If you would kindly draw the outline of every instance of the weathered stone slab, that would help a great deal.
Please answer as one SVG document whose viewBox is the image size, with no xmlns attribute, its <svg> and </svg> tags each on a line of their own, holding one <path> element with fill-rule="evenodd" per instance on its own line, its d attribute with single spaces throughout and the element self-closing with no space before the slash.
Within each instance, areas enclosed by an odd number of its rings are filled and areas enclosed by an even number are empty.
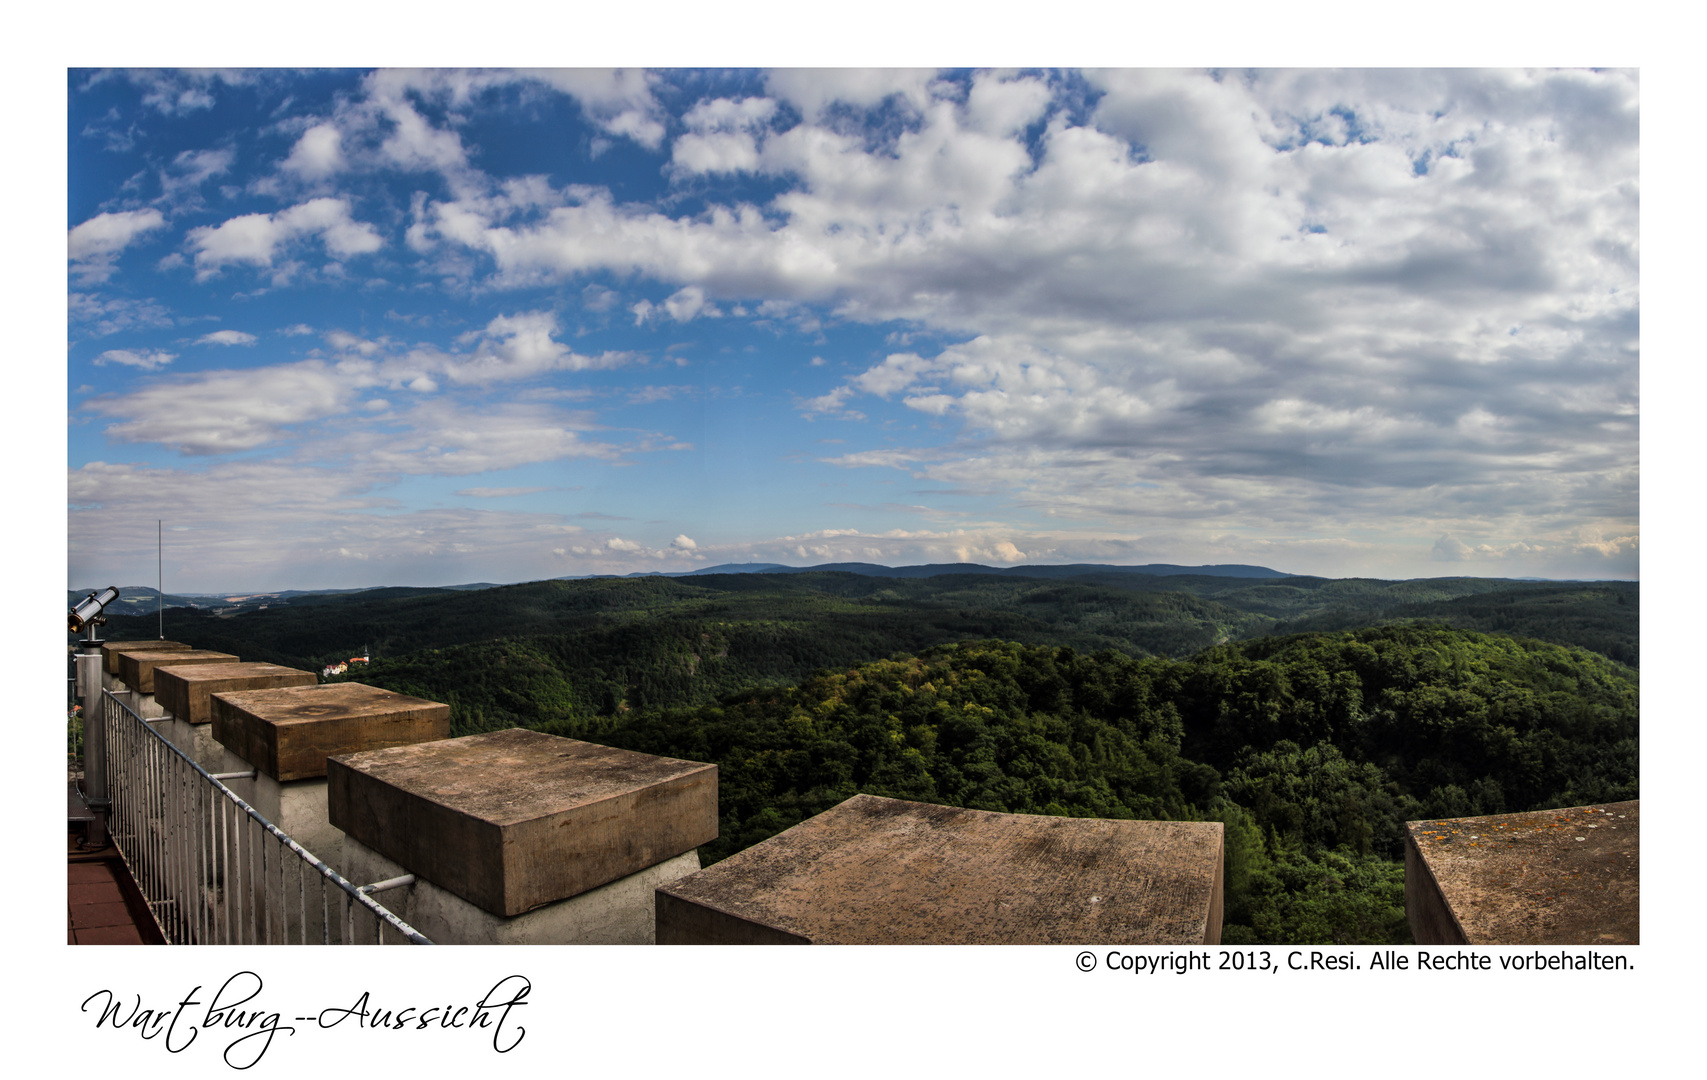
<svg viewBox="0 0 1707 1080">
<path fill-rule="evenodd" d="M 154 669 L 154 694 L 158 704 L 180 722 L 193 725 L 211 724 L 212 719 L 211 696 L 215 693 L 319 684 L 314 673 L 272 664 L 253 662 L 236 662 L 185 666 L 162 664 Z"/>
<path fill-rule="evenodd" d="M 145 651 L 123 650 L 119 652 L 119 678 L 134 691 L 144 694 L 153 694 L 153 675 L 156 668 L 162 665 L 178 666 L 231 663 L 241 660 L 237 655 L 203 650 L 188 649 L 169 651 Z"/>
<path fill-rule="evenodd" d="M 1639 944 L 1639 800 L 1496 816 L 1408 822 L 1407 827 L 1405 892 L 1408 921 L 1417 944 L 1583 944 Z"/>
<path fill-rule="evenodd" d="M 219 693 L 211 695 L 213 735 L 221 744 L 277 782 L 325 776 L 327 756 L 446 739 L 449 735 L 449 706 L 356 682 Z"/>
<path fill-rule="evenodd" d="M 593 889 L 688 852 L 718 836 L 716 766 L 655 756 L 519 729 L 511 729 L 433 743 L 333 757 L 328 763 L 329 820 L 346 834 L 425 879 L 495 915 L 511 917 Z"/>
<path fill-rule="evenodd" d="M 697 851 L 690 851 L 598 887 L 512 917 L 496 916 L 419 876 L 413 884 L 376 895 L 388 909 L 438 945 L 649 945 L 654 943 L 654 889 L 701 869 Z M 349 837 L 344 839 L 340 872 L 357 886 L 397 878 L 411 871 Z M 376 928 L 373 918 L 360 908 L 354 917 L 356 942 L 373 942 Z"/>
<path fill-rule="evenodd" d="M 1223 826 L 1219 823 L 1096 820 L 995 813 L 858 795 L 800 825 L 657 891 L 656 931 L 658 944 L 1219 944 L 1222 918 Z"/>
<path fill-rule="evenodd" d="M 120 674 L 118 654 L 125 651 L 185 651 L 191 649 L 190 645 L 173 641 L 143 639 L 127 641 L 104 641 L 101 647 L 104 671 L 115 676 Z"/>
</svg>

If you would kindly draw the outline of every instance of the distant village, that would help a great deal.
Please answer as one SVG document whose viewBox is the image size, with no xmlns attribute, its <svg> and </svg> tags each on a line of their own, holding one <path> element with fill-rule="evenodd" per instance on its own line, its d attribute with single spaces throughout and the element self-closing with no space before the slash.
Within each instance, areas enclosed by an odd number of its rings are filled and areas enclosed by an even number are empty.
<svg viewBox="0 0 1707 1080">
<path fill-rule="evenodd" d="M 324 667 L 322 671 L 322 677 L 326 678 L 347 673 L 353 665 L 368 663 L 370 658 L 367 654 L 367 650 L 364 649 L 364 655 L 355 657 Z"/>
</svg>

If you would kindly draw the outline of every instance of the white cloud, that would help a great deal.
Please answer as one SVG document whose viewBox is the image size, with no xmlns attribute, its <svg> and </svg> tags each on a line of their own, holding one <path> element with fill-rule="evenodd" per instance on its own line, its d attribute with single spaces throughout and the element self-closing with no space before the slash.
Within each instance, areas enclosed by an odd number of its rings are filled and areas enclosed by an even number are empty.
<svg viewBox="0 0 1707 1080">
<path fill-rule="evenodd" d="M 860 391 L 885 397 L 914 384 L 921 377 L 940 370 L 940 365 L 911 353 L 891 355 L 878 365 L 869 369 L 852 380 L 852 385 Z"/>
<path fill-rule="evenodd" d="M 1451 562 L 1462 561 L 1474 555 L 1474 549 L 1453 537 L 1447 535 L 1443 535 L 1437 539 L 1432 548 L 1430 557 L 1436 561 L 1444 561 Z"/>
<path fill-rule="evenodd" d="M 630 139 L 650 149 L 659 148 L 665 135 L 664 110 L 653 93 L 649 74 L 635 69 L 547 69 L 526 71 L 521 73 L 574 96 L 580 103 L 589 119 L 610 134 Z"/>
<path fill-rule="evenodd" d="M 605 547 L 611 551 L 627 553 L 643 551 L 643 545 L 618 537 L 612 537 L 606 541 Z"/>
<path fill-rule="evenodd" d="M 596 284 L 589 284 L 582 290 L 582 307 L 586 310 L 592 312 L 602 312 L 610 310 L 620 300 L 620 294 L 615 291 Z"/>
<path fill-rule="evenodd" d="M 766 84 L 771 93 L 795 105 L 810 117 L 815 117 L 836 102 L 864 109 L 875 108 L 892 97 L 898 97 L 916 110 L 922 111 L 930 101 L 929 85 L 936 79 L 934 72 L 923 69 L 850 68 L 846 69 L 782 69 L 766 72 Z"/>
<path fill-rule="evenodd" d="M 400 363 L 406 371 L 412 364 L 427 363 L 459 383 L 481 384 L 527 378 L 553 371 L 578 371 L 610 369 L 628 364 L 635 358 L 630 353 L 607 351 L 596 356 L 581 355 L 553 338 L 558 329 L 557 319 L 550 311 L 534 311 L 494 317 L 482 330 L 462 336 L 458 343 L 476 345 L 472 355 L 438 354 L 418 350 Z"/>
<path fill-rule="evenodd" d="M 102 213 L 72 228 L 68 234 L 68 256 L 80 280 L 86 283 L 106 281 L 114 270 L 117 257 L 135 240 L 166 226 L 164 215 L 158 209 L 148 209 Z"/>
<path fill-rule="evenodd" d="M 803 414 L 809 417 L 823 413 L 835 414 L 847 419 L 864 419 L 864 414 L 848 408 L 846 404 L 847 400 L 855 391 L 851 386 L 844 386 L 833 389 L 826 394 L 799 402 L 799 408 Z"/>
<path fill-rule="evenodd" d="M 677 139 L 673 146 L 671 164 L 674 169 L 685 174 L 735 173 L 756 171 L 760 161 L 756 140 L 752 134 L 745 132 L 700 134 L 689 132 Z"/>
<path fill-rule="evenodd" d="M 473 408 L 440 398 L 417 402 L 399 416 L 380 424 L 346 427 L 340 433 L 324 435 L 303 451 L 323 460 L 347 459 L 358 463 L 361 469 L 401 474 L 459 476 L 501 471 L 540 462 L 580 458 L 613 461 L 621 455 L 617 446 L 584 438 L 580 430 L 590 426 L 585 421 L 545 406 L 513 403 Z"/>
<path fill-rule="evenodd" d="M 304 238 L 317 237 L 329 255 L 341 259 L 377 251 L 385 243 L 374 225 L 352 219 L 347 199 L 324 197 L 313 199 L 274 214 L 256 213 L 229 219 L 218 226 L 205 226 L 191 230 L 187 237 L 194 250 L 198 281 L 213 275 L 232 262 L 270 269 L 279 250 Z"/>
<path fill-rule="evenodd" d="M 123 331 L 142 328 L 158 328 L 172 326 L 172 318 L 167 309 L 154 300 L 132 300 L 120 297 L 104 297 L 90 293 L 73 292 L 68 295 L 68 313 L 71 321 L 84 325 L 96 336 L 104 336 Z"/>
<path fill-rule="evenodd" d="M 227 86 L 244 86 L 253 83 L 262 75 L 253 71 L 207 69 L 201 70 L 148 68 L 124 71 L 121 75 L 144 90 L 140 103 L 167 116 L 181 116 L 211 108 L 215 103 L 215 92 L 223 84 Z M 101 72 L 96 78 L 104 77 L 111 73 Z"/>
<path fill-rule="evenodd" d="M 720 317 L 721 313 L 715 306 L 707 302 L 704 290 L 697 286 L 689 286 L 673 294 L 662 303 L 663 310 L 676 322 L 687 322 L 699 316 Z"/>
<path fill-rule="evenodd" d="M 979 72 L 974 75 L 966 106 L 969 127 L 1002 138 L 1022 130 L 1043 117 L 1053 103 L 1053 93 L 1043 79 L 1011 77 L 991 72 Z"/>
<path fill-rule="evenodd" d="M 345 411 L 354 388 L 319 360 L 254 369 L 201 372 L 189 377 L 158 382 L 122 396 L 93 398 L 86 406 L 99 414 L 123 418 L 105 429 L 106 436 L 117 441 L 162 443 L 188 454 L 215 454 L 256 448 L 279 439 L 287 427 Z"/>
<path fill-rule="evenodd" d="M 684 551 L 694 551 L 697 547 L 696 541 L 684 534 L 680 534 L 671 542 L 671 548 Z"/>
<path fill-rule="evenodd" d="M 93 362 L 99 366 L 114 363 L 142 368 L 146 370 L 156 370 L 170 363 L 178 355 L 156 349 L 134 350 L 115 349 L 105 351 L 97 356 Z"/>
<path fill-rule="evenodd" d="M 197 339 L 195 344 L 202 345 L 218 345 L 225 346 L 254 344 L 258 339 L 254 334 L 228 329 L 211 332 Z"/>
<path fill-rule="evenodd" d="M 324 179 L 344 169 L 346 164 L 342 150 L 342 136 L 336 125 L 328 122 L 315 125 L 304 132 L 294 145 L 290 154 L 279 167 L 303 179 L 311 181 Z"/>
<path fill-rule="evenodd" d="M 765 98 L 728 99 L 720 98 L 700 101 L 685 113 L 682 120 L 688 131 L 677 139 L 672 148 L 672 169 L 684 174 L 754 172 L 759 166 L 758 138 L 776 112 L 776 102 Z"/>
<path fill-rule="evenodd" d="M 236 155 L 229 149 L 187 150 L 176 155 L 170 165 L 159 171 L 161 194 L 159 201 L 180 211 L 187 207 L 200 207 L 200 187 L 208 180 L 228 172 Z"/>
<path fill-rule="evenodd" d="M 764 128 L 776 113 L 776 103 L 770 99 L 756 97 L 737 99 L 721 98 L 702 100 L 686 111 L 682 118 L 683 125 L 691 131 L 702 134 L 718 132 L 755 131 Z"/>
</svg>

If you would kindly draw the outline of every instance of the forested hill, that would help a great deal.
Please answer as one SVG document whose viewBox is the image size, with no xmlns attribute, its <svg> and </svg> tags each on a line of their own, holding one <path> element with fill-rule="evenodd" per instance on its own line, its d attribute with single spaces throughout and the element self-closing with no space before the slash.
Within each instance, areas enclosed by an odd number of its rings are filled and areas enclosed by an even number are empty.
<svg viewBox="0 0 1707 1080">
<path fill-rule="evenodd" d="M 1385 623 L 1435 622 L 1458 628 L 1506 634 L 1580 646 L 1636 668 L 1639 664 L 1640 588 L 1633 582 L 1576 583 L 1536 583 L 1517 588 L 1506 588 L 1453 598 L 1407 601 L 1397 597 L 1378 596 L 1347 600 L 1317 613 L 1281 621 L 1272 628 L 1271 633 L 1352 628 Z"/>
<path fill-rule="evenodd" d="M 696 709 L 648 709 L 548 728 L 614 745 L 719 764 L 721 836 L 701 851 L 707 863 L 752 845 L 858 792 L 1007 812 L 1120 818 L 1215 819 L 1227 826 L 1226 942 L 1404 942 L 1402 835 L 1404 821 L 1638 798 L 1638 687 L 1630 669 L 1577 649 L 1444 629 L 1384 628 L 1285 637 L 1221 646 L 1186 660 L 1146 659 L 1002 642 L 963 643 L 817 675 L 797 688 L 752 690 Z"/>
<path fill-rule="evenodd" d="M 459 696 L 459 708 L 478 709 L 485 721 L 532 723 L 576 713 L 607 713 L 646 706 L 699 704 L 757 685 L 795 685 L 819 668 L 842 667 L 950 642 L 990 638 L 1132 655 L 1184 657 L 1219 643 L 1286 631 L 1414 622 L 1506 633 L 1590 648 L 1633 665 L 1638 660 L 1639 588 L 1634 582 L 1567 585 L 1459 578 L 1399 582 L 1294 577 L 1278 580 L 1185 575 L 1163 578 L 1124 574 L 1049 580 L 970 574 L 901 579 L 833 572 L 547 581 L 474 590 L 398 588 L 289 597 L 254 611 L 167 610 L 164 636 L 258 660 L 314 669 L 368 650 L 378 661 L 369 672 Z M 154 637 L 156 617 L 112 617 L 108 637 Z"/>
</svg>

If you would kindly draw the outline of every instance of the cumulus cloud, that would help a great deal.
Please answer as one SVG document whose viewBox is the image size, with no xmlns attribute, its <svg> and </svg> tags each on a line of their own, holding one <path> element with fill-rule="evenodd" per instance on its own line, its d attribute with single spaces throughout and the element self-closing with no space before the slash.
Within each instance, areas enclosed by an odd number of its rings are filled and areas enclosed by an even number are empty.
<svg viewBox="0 0 1707 1080">
<path fill-rule="evenodd" d="M 684 534 L 680 534 L 671 542 L 671 547 L 678 550 L 687 551 L 694 551 L 697 547 L 696 541 Z"/>
<path fill-rule="evenodd" d="M 684 323 L 699 317 L 719 318 L 723 314 L 716 306 L 708 301 L 704 290 L 697 286 L 689 286 L 676 292 L 657 305 L 643 299 L 630 307 L 637 326 L 667 318 L 678 323 Z"/>
<path fill-rule="evenodd" d="M 245 332 L 227 329 L 208 333 L 197 339 L 195 344 L 202 345 L 219 345 L 223 346 L 240 345 L 253 345 L 258 339 L 255 335 Z"/>
<path fill-rule="evenodd" d="M 1430 556 L 1434 561 L 1453 562 L 1462 561 L 1474 555 L 1474 549 L 1453 537 L 1443 534 L 1434 544 L 1431 550 Z"/>
<path fill-rule="evenodd" d="M 777 110 L 776 102 L 765 98 L 726 99 L 720 98 L 700 102 L 683 115 L 683 124 L 688 130 L 673 143 L 671 165 L 674 170 L 686 174 L 750 172 L 757 170 L 760 162 L 757 140 Z"/>
<path fill-rule="evenodd" d="M 252 449 L 279 439 L 287 427 L 345 411 L 354 389 L 320 360 L 258 369 L 213 371 L 155 383 L 125 395 L 97 397 L 86 406 L 99 414 L 122 418 L 104 430 L 109 439 L 126 442 L 153 442 L 171 446 L 187 454 L 216 454 Z"/>
<path fill-rule="evenodd" d="M 346 164 L 342 150 L 342 136 L 337 126 L 329 122 L 314 125 L 302 134 L 294 145 L 289 156 L 279 165 L 282 169 L 304 180 L 313 181 L 325 179 L 345 168 Z"/>
<path fill-rule="evenodd" d="M 825 394 L 802 401 L 799 405 L 801 412 L 809 417 L 824 413 L 842 416 L 851 419 L 864 419 L 863 414 L 848 408 L 846 402 L 854 394 L 854 388 L 846 386 L 836 388 Z"/>
<path fill-rule="evenodd" d="M 653 93 L 650 74 L 635 69 L 548 69 L 520 73 L 572 95 L 578 100 L 589 119 L 611 135 L 630 139 L 649 149 L 659 148 L 666 133 L 665 112 Z"/>
<path fill-rule="evenodd" d="M 115 363 L 150 370 L 156 370 L 176 359 L 177 354 L 171 353 L 156 349 L 132 350 L 115 349 L 102 352 L 92 361 L 99 366 Z"/>
<path fill-rule="evenodd" d="M 701 316 L 716 318 L 721 316 L 721 312 L 713 305 L 707 302 L 704 290 L 697 286 L 689 286 L 673 294 L 663 302 L 662 309 L 676 322 L 687 322 Z"/>
<path fill-rule="evenodd" d="M 182 116 L 213 108 L 216 100 L 216 93 L 226 86 L 247 86 L 259 80 L 260 73 L 247 71 L 210 69 L 198 70 L 134 69 L 120 72 L 102 71 L 91 77 L 91 82 L 120 75 L 143 90 L 141 104 L 167 116 Z"/>
<path fill-rule="evenodd" d="M 255 213 L 232 218 L 217 226 L 204 226 L 191 230 L 187 238 L 193 250 L 198 281 L 213 276 L 228 264 L 237 263 L 271 269 L 277 252 L 306 238 L 318 238 L 328 255 L 340 259 L 375 252 L 385 243 L 374 225 L 352 219 L 348 200 L 321 196 L 276 213 Z"/>
<path fill-rule="evenodd" d="M 431 356 L 428 352 L 415 352 L 404 364 L 423 361 L 437 364 L 437 368 L 456 382 L 482 384 L 533 377 L 552 371 L 580 371 L 609 369 L 622 366 L 635 359 L 631 353 L 607 351 L 596 356 L 579 354 L 553 337 L 559 328 L 555 315 L 548 311 L 532 311 L 494 317 L 482 330 L 463 335 L 458 343 L 475 345 L 472 354 Z"/>
<path fill-rule="evenodd" d="M 106 336 L 123 331 L 144 328 L 158 328 L 171 326 L 173 321 L 169 311 L 154 299 L 134 300 L 122 297 L 106 297 L 93 293 L 73 292 L 68 295 L 68 313 L 71 320 L 87 329 L 93 336 Z"/>
<path fill-rule="evenodd" d="M 418 402 L 383 426 L 371 425 L 347 428 L 319 439 L 304 452 L 325 460 L 344 458 L 359 462 L 362 468 L 401 474 L 459 476 L 500 471 L 540 462 L 580 458 L 610 461 L 621 455 L 618 446 L 584 437 L 585 421 L 543 405 L 510 403 L 482 408 L 467 407 L 445 399 L 432 399 Z"/>
<path fill-rule="evenodd" d="M 166 223 L 164 216 L 157 208 L 98 214 L 71 229 L 68 235 L 68 255 L 74 271 L 84 283 L 105 282 L 116 269 L 116 260 L 126 247 L 142 237 L 164 227 Z"/>
<path fill-rule="evenodd" d="M 229 171 L 236 155 L 229 149 L 185 150 L 176 155 L 171 163 L 159 172 L 161 191 L 160 202 L 174 208 L 175 214 L 187 208 L 199 208 L 201 202 L 200 189 L 206 181 Z"/>
<path fill-rule="evenodd" d="M 874 108 L 893 98 L 901 100 L 913 109 L 922 111 L 930 101 L 930 85 L 935 79 L 934 72 L 922 69 L 871 69 L 779 69 L 766 73 L 766 85 L 772 94 L 789 102 L 809 116 L 816 117 L 836 103 L 863 109 Z"/>
</svg>

